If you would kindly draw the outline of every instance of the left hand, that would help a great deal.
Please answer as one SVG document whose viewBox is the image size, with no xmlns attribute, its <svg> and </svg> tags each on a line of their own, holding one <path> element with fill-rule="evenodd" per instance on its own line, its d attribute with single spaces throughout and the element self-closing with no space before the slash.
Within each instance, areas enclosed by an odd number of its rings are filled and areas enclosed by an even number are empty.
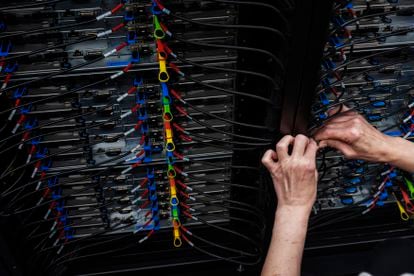
<svg viewBox="0 0 414 276">
<path fill-rule="evenodd" d="M 316 155 L 318 147 L 315 141 L 303 135 L 299 135 L 295 137 L 288 135 L 281 139 L 276 146 L 276 151 L 268 150 L 262 158 L 262 162 L 271 174 L 278 200 L 278 209 L 286 207 L 290 208 L 305 208 L 309 213 L 316 199 L 317 184 L 318 174 L 316 168 Z M 293 145 L 292 153 L 289 154 L 289 145 Z"/>
</svg>

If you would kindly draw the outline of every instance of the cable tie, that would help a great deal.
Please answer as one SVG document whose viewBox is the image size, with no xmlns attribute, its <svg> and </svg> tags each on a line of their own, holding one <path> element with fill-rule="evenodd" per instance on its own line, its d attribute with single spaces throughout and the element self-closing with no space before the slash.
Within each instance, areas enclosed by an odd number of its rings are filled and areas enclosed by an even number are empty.
<svg viewBox="0 0 414 276">
<path fill-rule="evenodd" d="M 110 80 L 111 78 L 112 80 L 116 78 L 117 78 L 125 73 L 124 71 L 120 71 L 110 76 Z"/>
<path fill-rule="evenodd" d="M 113 32 L 112 29 L 110 29 L 99 33 L 96 35 L 98 39 L 99 38 L 110 34 Z"/>
<path fill-rule="evenodd" d="M 119 30 L 125 26 L 125 23 L 120 23 L 120 24 L 116 26 L 111 29 L 113 31 L 111 32 L 115 32 Z"/>
<path fill-rule="evenodd" d="M 166 34 L 171 37 L 172 37 L 172 34 L 165 25 L 165 23 L 164 25 L 161 21 L 160 24 L 160 25 L 164 32 Z"/>
<path fill-rule="evenodd" d="M 122 135 L 126 137 L 127 136 L 136 131 L 136 129 L 135 128 L 131 128 L 131 129 L 127 131 Z"/>
<path fill-rule="evenodd" d="M 113 14 L 112 13 L 111 11 L 108 11 L 96 17 L 96 21 L 100 21 L 100 20 L 104 19 L 104 18 L 109 16 Z"/>
<path fill-rule="evenodd" d="M 133 113 L 130 109 L 129 111 L 125 113 L 120 116 L 120 119 L 124 119 L 125 118 Z"/>
<path fill-rule="evenodd" d="M 124 5 L 125 4 L 121 3 L 119 4 L 113 8 L 110 12 L 112 13 L 110 14 L 113 14 L 120 10 Z"/>
<path fill-rule="evenodd" d="M 59 255 L 62 251 L 64 247 L 64 244 L 62 244 L 59 249 L 58 249 L 56 254 Z"/>
<path fill-rule="evenodd" d="M 178 67 L 178 66 L 171 62 L 169 64 L 170 68 L 174 70 L 175 72 L 184 77 L 185 75 Z"/>
<path fill-rule="evenodd" d="M 138 145 L 129 151 L 132 153 L 133 153 L 137 151 L 139 150 L 137 149 L 140 149 L 142 145 L 140 144 L 138 144 Z"/>
<path fill-rule="evenodd" d="M 11 121 L 14 116 L 16 112 L 16 109 L 13 109 L 8 118 L 8 121 Z"/>
</svg>

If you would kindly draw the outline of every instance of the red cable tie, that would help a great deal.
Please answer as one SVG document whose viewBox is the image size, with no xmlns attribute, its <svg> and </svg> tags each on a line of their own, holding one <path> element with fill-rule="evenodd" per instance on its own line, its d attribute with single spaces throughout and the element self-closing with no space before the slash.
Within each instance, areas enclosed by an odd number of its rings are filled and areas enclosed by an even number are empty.
<svg viewBox="0 0 414 276">
<path fill-rule="evenodd" d="M 154 232 L 154 230 L 152 230 L 147 234 L 147 238 L 149 238 Z M 152 221 L 152 220 L 151 219 L 151 221 Z"/>
<path fill-rule="evenodd" d="M 124 68 L 123 71 L 124 72 L 126 73 L 127 72 L 132 68 L 133 64 L 131 63 L 130 62 L 127 66 L 127 67 Z"/>
<path fill-rule="evenodd" d="M 192 235 L 192 234 L 185 226 L 181 225 L 181 229 L 186 233 L 190 235 Z"/>
<path fill-rule="evenodd" d="M 177 129 L 178 131 L 182 132 L 186 132 L 185 129 L 178 125 L 177 123 L 173 122 L 173 127 Z"/>
<path fill-rule="evenodd" d="M 137 161 L 134 165 L 133 163 L 132 168 L 135 168 L 139 166 L 142 162 L 142 160 Z"/>
<path fill-rule="evenodd" d="M 121 3 L 119 4 L 112 9 L 111 12 L 113 14 L 120 10 L 124 5 L 125 4 Z"/>
<path fill-rule="evenodd" d="M 180 174 L 183 172 L 179 167 L 175 166 L 174 167 L 175 171 L 179 173 Z"/>
<path fill-rule="evenodd" d="M 4 83 L 7 84 L 10 80 L 12 75 L 9 73 L 8 73 L 5 78 Z"/>
<path fill-rule="evenodd" d="M 146 196 L 148 194 L 149 190 L 147 189 L 139 196 L 142 198 Z"/>
<path fill-rule="evenodd" d="M 148 178 L 144 178 L 146 179 L 143 179 L 139 185 L 141 187 L 142 187 L 148 182 Z"/>
<path fill-rule="evenodd" d="M 143 135 L 142 134 L 139 144 L 143 144 L 145 140 L 145 137 L 147 136 Z"/>
<path fill-rule="evenodd" d="M 176 184 L 177 184 L 185 189 L 187 189 L 187 185 L 182 182 L 181 180 L 177 179 L 176 178 L 176 182 L 175 180 Z"/>
<path fill-rule="evenodd" d="M 180 205 L 186 209 L 190 209 L 190 206 L 183 202 L 180 202 Z"/>
<path fill-rule="evenodd" d="M 181 154 L 175 151 L 173 153 L 174 157 L 175 156 L 181 160 L 185 159 L 183 158 L 185 157 Z"/>
<path fill-rule="evenodd" d="M 131 110 L 132 112 L 136 112 L 140 107 L 141 105 L 140 104 L 136 104 L 135 106 L 131 108 Z"/>
<path fill-rule="evenodd" d="M 30 154 L 32 155 L 35 151 L 36 150 L 36 146 L 34 145 L 33 144 L 29 153 Z"/>
<path fill-rule="evenodd" d="M 164 25 L 166 24 L 164 24 L 161 22 L 160 21 L 160 25 L 164 32 L 167 33 L 168 32 L 169 34 L 168 28 Z"/>
<path fill-rule="evenodd" d="M 115 48 L 117 52 L 118 52 L 127 46 L 128 46 L 128 43 L 126 42 L 124 42 Z"/>
<path fill-rule="evenodd" d="M 45 198 L 47 197 L 50 191 L 50 189 L 48 186 L 43 193 L 42 197 Z"/>
<path fill-rule="evenodd" d="M 138 130 L 141 126 L 143 122 L 141 119 L 134 127 L 135 130 Z"/>
<path fill-rule="evenodd" d="M 180 190 L 179 189 L 179 193 L 187 199 L 191 198 L 190 197 L 188 194 Z"/>
<path fill-rule="evenodd" d="M 185 141 L 190 142 L 194 141 L 193 140 L 192 138 L 186 135 L 182 134 L 180 134 L 179 137 L 180 138 Z"/>
<path fill-rule="evenodd" d="M 183 108 L 179 106 L 175 106 L 176 110 L 178 111 L 185 116 L 188 116 L 188 114 Z"/>
<path fill-rule="evenodd" d="M 179 93 L 180 92 L 175 91 L 174 89 L 170 89 L 170 92 L 176 99 L 181 100 L 182 99 Z"/>
<path fill-rule="evenodd" d="M 112 32 L 115 32 L 119 30 L 120 29 L 125 26 L 125 23 L 120 23 L 120 24 L 112 28 Z"/>
<path fill-rule="evenodd" d="M 178 66 L 171 62 L 170 61 L 169 65 L 171 69 L 172 69 L 177 73 L 181 73 L 181 71 Z"/>
<path fill-rule="evenodd" d="M 155 0 L 155 2 L 160 9 L 160 10 L 164 10 L 166 8 L 157 0 Z"/>
<path fill-rule="evenodd" d="M 182 210 L 182 213 L 187 216 L 187 217 L 192 218 L 192 215 L 186 211 L 184 210 Z"/>
<path fill-rule="evenodd" d="M 148 199 L 147 201 L 142 204 L 139 208 L 140 209 L 142 209 L 148 206 L 150 202 Z"/>
<path fill-rule="evenodd" d="M 15 103 L 15 107 L 18 107 L 20 105 L 21 101 L 20 97 L 19 99 L 16 99 Z"/>
<path fill-rule="evenodd" d="M 17 124 L 21 125 L 24 121 L 26 118 L 27 117 L 23 114 L 22 114 L 19 119 L 17 123 Z"/>
<path fill-rule="evenodd" d="M 22 141 L 23 141 L 27 140 L 29 137 L 30 133 L 27 131 L 23 134 Z"/>
<path fill-rule="evenodd" d="M 127 92 L 129 94 L 131 94 L 138 90 L 137 87 L 134 86 L 130 88 Z"/>
</svg>

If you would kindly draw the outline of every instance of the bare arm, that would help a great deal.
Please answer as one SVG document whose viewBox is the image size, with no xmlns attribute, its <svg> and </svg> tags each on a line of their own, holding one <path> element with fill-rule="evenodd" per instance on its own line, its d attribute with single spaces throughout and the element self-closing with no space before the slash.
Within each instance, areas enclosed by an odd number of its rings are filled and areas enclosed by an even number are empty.
<svg viewBox="0 0 414 276">
<path fill-rule="evenodd" d="M 271 243 L 262 272 L 262 276 L 274 276 L 278 275 L 287 276 L 300 276 L 301 263 L 310 212 L 316 198 L 316 194 L 317 174 L 315 160 L 318 147 L 315 142 L 302 135 L 300 135 L 295 138 L 291 136 L 286 136 L 280 141 L 276 147 L 276 152 L 272 150 L 267 151 L 263 157 L 262 161 L 271 174 L 278 199 L 278 203 L 273 230 Z M 289 155 L 288 149 L 289 145 L 293 145 L 292 155 Z"/>
<path fill-rule="evenodd" d="M 373 162 L 389 163 L 389 164 L 409 172 L 414 172 L 414 160 L 412 157 L 414 153 L 414 144 L 402 138 L 396 137 L 390 137 L 380 132 L 366 121 L 362 116 L 355 112 L 351 111 L 345 107 L 344 112 L 326 123 L 315 135 L 315 140 L 320 141 L 320 147 L 330 146 L 337 149 L 343 153 L 347 158 L 354 159 L 360 159 Z"/>
</svg>

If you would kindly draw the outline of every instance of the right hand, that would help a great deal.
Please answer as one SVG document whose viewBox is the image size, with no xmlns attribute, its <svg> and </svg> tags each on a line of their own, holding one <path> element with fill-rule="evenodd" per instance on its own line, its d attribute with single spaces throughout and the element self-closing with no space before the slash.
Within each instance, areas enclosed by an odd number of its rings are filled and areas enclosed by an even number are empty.
<svg viewBox="0 0 414 276">
<path fill-rule="evenodd" d="M 316 132 L 314 139 L 319 142 L 319 148 L 332 147 L 342 152 L 348 159 L 360 159 L 373 162 L 390 162 L 391 154 L 393 151 L 394 138 L 387 136 L 379 131 L 366 121 L 364 117 L 344 106 L 343 107 L 341 113 L 333 118 L 327 121 L 323 127 Z M 330 115 L 335 114 L 339 109 L 330 111 Z"/>
</svg>

